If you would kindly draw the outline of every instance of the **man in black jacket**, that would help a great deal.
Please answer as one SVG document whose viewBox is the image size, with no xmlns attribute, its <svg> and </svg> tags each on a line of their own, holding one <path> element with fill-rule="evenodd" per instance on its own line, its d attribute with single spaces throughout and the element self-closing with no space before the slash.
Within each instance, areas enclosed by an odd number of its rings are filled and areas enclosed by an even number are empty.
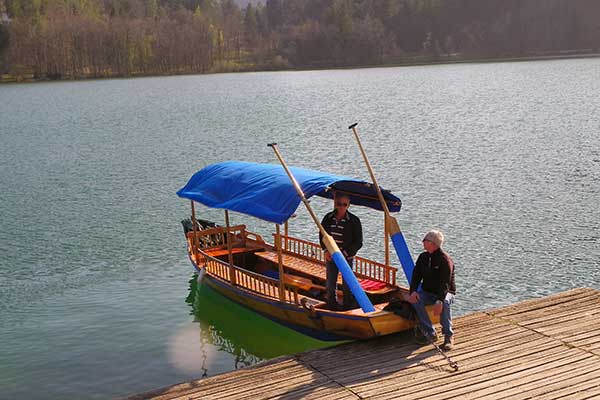
<svg viewBox="0 0 600 400">
<path fill-rule="evenodd" d="M 350 200 L 348 196 L 337 193 L 334 197 L 334 210 L 326 214 L 321 223 L 327 233 L 329 233 L 337 244 L 348 263 L 352 268 L 353 259 L 357 252 L 362 246 L 363 237 L 362 234 L 362 226 L 358 217 L 348 211 Z M 325 251 L 325 255 L 327 272 L 326 278 L 327 298 L 328 308 L 332 310 L 338 310 L 339 306 L 336 299 L 336 290 L 339 271 L 325 247 L 322 240 L 322 235 L 319 234 L 321 246 Z M 350 309 L 354 303 L 352 294 L 344 279 L 342 282 L 343 300 L 343 309 Z"/>
<path fill-rule="evenodd" d="M 423 246 L 426 251 L 420 254 L 415 265 L 410 286 L 410 295 L 408 301 L 412 303 L 418 317 L 421 329 L 424 335 L 423 343 L 437 340 L 437 336 L 430 319 L 425 309 L 425 305 L 434 304 L 433 311 L 435 315 L 440 315 L 440 320 L 444 342 L 442 346 L 443 350 L 452 350 L 454 343 L 451 316 L 451 306 L 454 301 L 455 290 L 454 271 L 454 264 L 449 255 L 441 249 L 444 239 L 442 232 L 435 230 L 430 230 L 423 239 Z"/>
</svg>

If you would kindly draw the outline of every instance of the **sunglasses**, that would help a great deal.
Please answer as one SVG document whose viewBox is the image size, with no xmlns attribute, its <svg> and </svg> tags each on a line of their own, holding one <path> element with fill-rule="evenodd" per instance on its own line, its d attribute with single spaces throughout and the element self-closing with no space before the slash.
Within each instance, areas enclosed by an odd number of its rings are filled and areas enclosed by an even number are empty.
<svg viewBox="0 0 600 400">
<path fill-rule="evenodd" d="M 349 203 L 337 201 L 335 203 L 336 206 L 339 206 L 348 207 Z"/>
</svg>

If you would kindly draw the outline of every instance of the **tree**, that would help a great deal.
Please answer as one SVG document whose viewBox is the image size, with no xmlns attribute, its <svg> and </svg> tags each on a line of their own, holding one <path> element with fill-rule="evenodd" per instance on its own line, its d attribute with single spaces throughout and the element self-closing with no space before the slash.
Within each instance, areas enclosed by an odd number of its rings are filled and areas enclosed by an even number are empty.
<svg viewBox="0 0 600 400">
<path fill-rule="evenodd" d="M 8 28 L 3 24 L 5 23 L 0 22 L 0 73 L 4 72 L 6 68 L 6 64 L 4 56 L 9 46 L 10 42 L 10 36 Z"/>
<path fill-rule="evenodd" d="M 261 35 L 265 35 L 270 32 L 269 31 L 269 24 L 266 9 L 266 7 L 260 5 L 256 7 L 256 11 L 257 27 L 258 31 Z"/>
<path fill-rule="evenodd" d="M 254 48 L 257 42 L 258 38 L 258 25 L 256 9 L 251 5 L 253 4 L 249 3 L 244 11 L 244 23 L 243 21 L 244 29 L 244 37 L 246 46 L 250 50 Z"/>
<path fill-rule="evenodd" d="M 333 0 L 307 0 L 307 3 L 305 7 L 305 15 L 307 20 L 322 21 L 327 12 L 331 7 L 333 3 Z"/>
<path fill-rule="evenodd" d="M 283 8 L 281 0 L 267 0 L 265 8 L 266 12 L 267 20 L 271 29 L 277 29 L 284 24 L 284 15 Z"/>
<path fill-rule="evenodd" d="M 335 0 L 330 10 L 331 22 L 337 27 L 338 31 L 344 34 L 349 33 L 352 29 L 352 4 L 353 4 L 351 0 Z"/>
<path fill-rule="evenodd" d="M 158 0 L 146 0 L 146 16 L 154 19 L 158 18 L 159 12 L 159 7 Z"/>
<path fill-rule="evenodd" d="M 8 48 L 10 41 L 10 36 L 8 28 L 5 24 L 0 22 L 0 56 L 2 55 L 4 51 Z"/>
<path fill-rule="evenodd" d="M 428 32 L 425 40 L 423 44 L 423 51 L 426 55 L 430 56 L 432 60 L 437 61 L 439 60 L 441 51 L 439 41 L 435 39 L 432 32 Z"/>
<path fill-rule="evenodd" d="M 199 5 L 202 12 L 209 20 L 214 20 L 217 18 L 218 10 L 218 5 L 215 0 L 201 0 Z"/>
<path fill-rule="evenodd" d="M 22 0 L 6 0 L 6 6 L 8 14 L 11 18 L 16 18 L 20 17 L 24 15 L 23 7 L 21 1 Z"/>
</svg>

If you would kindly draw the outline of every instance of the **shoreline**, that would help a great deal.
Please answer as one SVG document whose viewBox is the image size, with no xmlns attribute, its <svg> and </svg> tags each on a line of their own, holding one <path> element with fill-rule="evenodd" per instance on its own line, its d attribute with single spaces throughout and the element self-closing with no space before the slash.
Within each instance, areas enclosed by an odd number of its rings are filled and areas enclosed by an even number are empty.
<svg viewBox="0 0 600 400">
<path fill-rule="evenodd" d="M 425 56 L 414 57 L 410 60 L 403 62 L 390 62 L 386 63 L 340 66 L 331 65 L 315 66 L 317 65 L 298 67 L 249 69 L 214 71 L 203 73 L 141 74 L 138 73 L 127 76 L 78 77 L 76 78 L 70 77 L 58 79 L 36 79 L 33 73 L 13 74 L 0 74 L 0 84 L 11 84 L 28 83 L 74 81 L 102 80 L 107 79 L 125 79 L 155 77 L 188 76 L 193 75 L 207 75 L 237 73 L 273 72 L 294 71 L 310 71 L 385 68 L 441 65 L 458 64 L 495 63 L 520 62 L 541 61 L 596 58 L 600 58 L 600 53 L 596 52 L 577 53 L 573 52 L 566 54 L 533 55 L 518 57 L 478 58 L 451 58 L 447 56 L 437 60 L 425 60 Z"/>
</svg>

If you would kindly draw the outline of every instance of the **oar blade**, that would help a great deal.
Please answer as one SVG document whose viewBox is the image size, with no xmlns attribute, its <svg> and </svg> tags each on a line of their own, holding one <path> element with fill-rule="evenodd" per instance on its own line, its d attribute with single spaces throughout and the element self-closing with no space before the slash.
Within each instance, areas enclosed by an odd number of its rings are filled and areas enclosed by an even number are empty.
<svg viewBox="0 0 600 400">
<path fill-rule="evenodd" d="M 405 275 L 409 284 L 411 280 L 414 268 L 414 262 L 409 250 L 407 244 L 403 235 L 401 231 L 395 233 L 391 236 L 392 242 L 396 252 Z"/>
<path fill-rule="evenodd" d="M 356 299 L 363 312 L 367 313 L 375 311 L 375 308 L 360 285 L 356 277 L 350 267 L 347 261 L 341 252 L 338 251 L 332 254 L 332 258 L 342 275 L 345 282 Z"/>
</svg>

